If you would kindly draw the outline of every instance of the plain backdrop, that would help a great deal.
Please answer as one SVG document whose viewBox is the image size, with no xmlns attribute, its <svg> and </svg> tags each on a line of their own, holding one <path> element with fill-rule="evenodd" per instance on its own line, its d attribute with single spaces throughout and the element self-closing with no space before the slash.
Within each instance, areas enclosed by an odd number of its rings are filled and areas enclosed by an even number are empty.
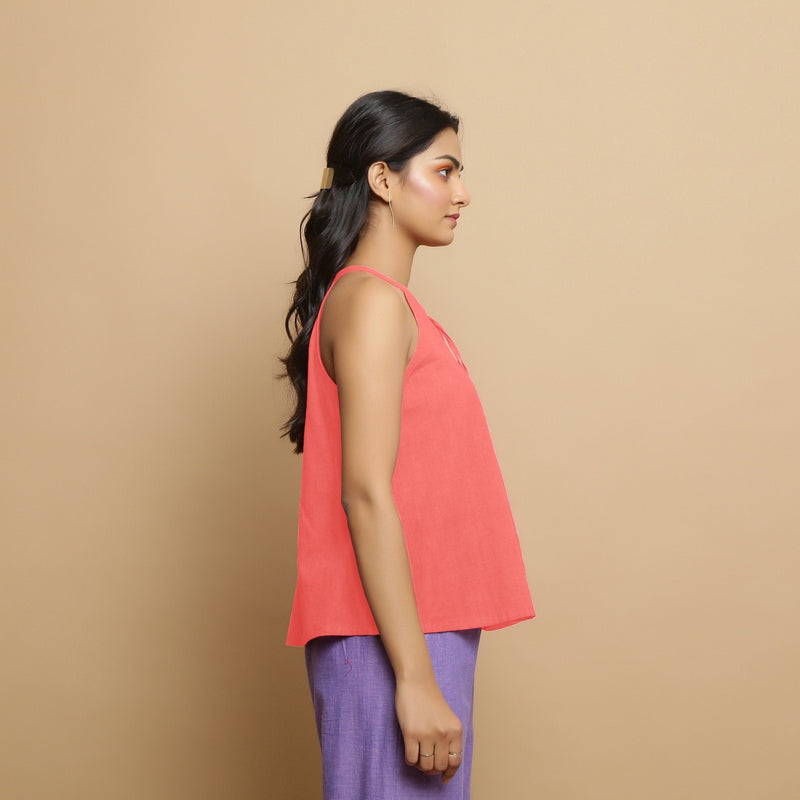
<svg viewBox="0 0 800 800">
<path fill-rule="evenodd" d="M 51 2 L 28 0 L 6 8 L 0 50 L 2 189 L 0 569 L 0 793 L 5 800 L 201 800 L 215 798 L 305 800 L 320 797 L 318 751 L 301 650 L 283 647 L 293 589 L 300 460 L 277 432 L 289 409 L 288 389 L 274 378 L 287 342 L 281 325 L 300 264 L 298 224 L 319 181 L 332 125 L 349 103 L 367 90 L 396 88 L 435 97 L 463 118 L 465 178 L 473 197 L 450 248 L 419 252 L 410 288 L 459 344 L 484 403 L 515 513 L 538 618 L 483 638 L 478 670 L 474 796 L 478 800 L 743 800 L 800 798 L 798 766 L 800 381 L 798 6 L 788 1 L 459 2 L 450 6 L 425 2 Z"/>
</svg>

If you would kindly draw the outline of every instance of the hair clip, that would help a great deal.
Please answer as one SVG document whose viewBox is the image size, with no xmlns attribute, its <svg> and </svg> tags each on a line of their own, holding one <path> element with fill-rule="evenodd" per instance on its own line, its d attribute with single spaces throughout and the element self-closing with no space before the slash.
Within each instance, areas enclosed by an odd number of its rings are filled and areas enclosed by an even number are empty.
<svg viewBox="0 0 800 800">
<path fill-rule="evenodd" d="M 333 180 L 334 173 L 334 169 L 331 167 L 326 167 L 323 172 L 322 179 L 320 187 L 320 191 L 331 188 Z"/>
</svg>

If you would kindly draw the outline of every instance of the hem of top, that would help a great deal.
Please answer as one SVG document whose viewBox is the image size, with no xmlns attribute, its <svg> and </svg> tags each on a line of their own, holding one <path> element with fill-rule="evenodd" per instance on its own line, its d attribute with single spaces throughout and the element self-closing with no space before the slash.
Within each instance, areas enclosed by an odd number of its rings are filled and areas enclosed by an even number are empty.
<svg viewBox="0 0 800 800">
<path fill-rule="evenodd" d="M 465 630 L 471 630 L 479 628 L 483 631 L 489 632 L 502 629 L 536 617 L 535 610 L 522 615 L 513 617 L 500 622 L 491 622 L 470 624 L 466 623 L 454 625 L 436 625 L 423 627 L 423 633 L 438 633 Z M 316 633 L 303 640 L 303 637 L 288 637 L 284 644 L 289 647 L 303 647 L 314 639 L 329 636 L 341 637 L 362 636 L 373 636 L 380 635 L 376 627 L 371 630 L 359 629 L 347 629 L 334 632 L 329 631 Z"/>
</svg>

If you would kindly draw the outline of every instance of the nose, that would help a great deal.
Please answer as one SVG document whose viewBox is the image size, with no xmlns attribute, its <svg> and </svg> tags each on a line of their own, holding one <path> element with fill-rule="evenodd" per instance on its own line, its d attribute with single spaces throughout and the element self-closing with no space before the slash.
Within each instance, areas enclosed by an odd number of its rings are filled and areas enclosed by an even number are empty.
<svg viewBox="0 0 800 800">
<path fill-rule="evenodd" d="M 471 198 L 469 193 L 462 179 L 459 177 L 454 189 L 452 200 L 454 205 L 458 205 L 463 207 L 469 205 Z"/>
</svg>

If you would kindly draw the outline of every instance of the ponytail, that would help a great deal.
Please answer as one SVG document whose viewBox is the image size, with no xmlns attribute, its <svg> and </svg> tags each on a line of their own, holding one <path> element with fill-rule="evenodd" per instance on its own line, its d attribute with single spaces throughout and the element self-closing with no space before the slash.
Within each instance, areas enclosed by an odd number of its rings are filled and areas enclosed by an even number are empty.
<svg viewBox="0 0 800 800">
<path fill-rule="evenodd" d="M 363 95 L 348 108 L 335 127 L 328 149 L 327 165 L 334 170 L 330 188 L 322 188 L 314 197 L 312 205 L 301 222 L 301 243 L 305 268 L 294 283 L 295 291 L 285 321 L 285 329 L 291 344 L 286 357 L 281 359 L 297 399 L 295 410 L 283 427 L 283 433 L 295 446 L 295 453 L 303 452 L 306 409 L 309 346 L 311 333 L 323 300 L 335 277 L 353 253 L 367 221 L 371 196 L 367 175 L 368 167 L 377 161 L 385 161 L 394 172 L 402 170 L 410 158 L 427 148 L 436 135 L 448 127 L 458 131 L 459 120 L 430 102 L 398 92 L 386 91 Z"/>
</svg>

